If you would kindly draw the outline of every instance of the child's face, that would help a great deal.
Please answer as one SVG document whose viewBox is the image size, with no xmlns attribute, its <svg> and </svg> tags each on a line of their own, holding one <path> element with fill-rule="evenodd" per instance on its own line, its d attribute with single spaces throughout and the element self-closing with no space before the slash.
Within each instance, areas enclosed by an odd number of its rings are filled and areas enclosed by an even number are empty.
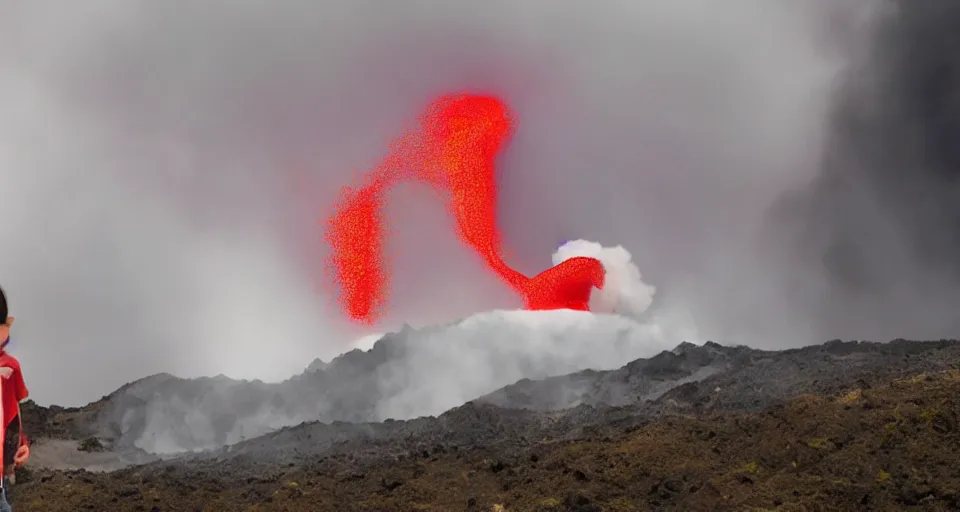
<svg viewBox="0 0 960 512">
<path fill-rule="evenodd" d="M 0 342 L 6 341 L 9 336 L 9 331 L 14 321 L 14 317 L 10 316 L 11 317 L 7 317 L 6 322 L 0 326 Z"/>
</svg>

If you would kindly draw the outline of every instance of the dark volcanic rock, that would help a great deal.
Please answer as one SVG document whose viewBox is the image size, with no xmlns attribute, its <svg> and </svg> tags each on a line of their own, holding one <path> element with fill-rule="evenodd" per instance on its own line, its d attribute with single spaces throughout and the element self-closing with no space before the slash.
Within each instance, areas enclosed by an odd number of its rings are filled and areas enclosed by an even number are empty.
<svg viewBox="0 0 960 512">
<path fill-rule="evenodd" d="M 700 416 L 720 412 L 756 411 L 781 404 L 799 395 L 839 393 L 852 386 L 867 387 L 908 375 L 960 368 L 960 341 L 909 342 L 900 340 L 888 343 L 858 342 L 837 342 L 785 351 L 763 351 L 740 347 L 725 347 L 712 343 L 699 347 L 687 344 L 649 359 L 635 361 L 616 371 L 582 372 L 574 376 L 519 384 L 532 394 L 519 394 L 518 406 L 536 401 L 542 396 L 557 396 L 550 384 L 578 382 L 592 390 L 594 397 L 610 396 L 608 389 L 617 389 L 618 407 L 595 398 L 594 403 L 556 411 L 521 409 L 491 404 L 486 398 L 471 402 L 435 417 L 361 424 L 309 422 L 238 444 L 225 451 L 199 456 L 199 460 L 236 460 L 237 468 L 254 470 L 264 464 L 303 463 L 314 458 L 349 454 L 357 461 L 380 461 L 384 457 L 400 457 L 437 446 L 462 449 L 478 446 L 497 446 L 508 451 L 525 448 L 538 439 L 571 439 L 602 436 L 614 429 L 631 428 L 653 422 L 666 415 L 677 413 Z M 703 368 L 715 368 L 712 374 L 701 379 L 689 378 L 704 372 Z M 636 401 L 624 404 L 623 396 L 637 397 Z M 491 396 L 510 396 L 505 389 Z M 644 374 L 649 367 L 654 378 Z"/>
<path fill-rule="evenodd" d="M 97 402 L 62 417 L 75 439 L 95 437 L 118 451 L 135 448 L 159 454 L 215 449 L 305 422 L 368 422 L 436 415 L 525 377 L 539 379 L 567 374 L 584 368 L 611 369 L 639 356 L 654 353 L 657 341 L 647 327 L 622 317 L 598 315 L 572 315 L 562 311 L 549 317 L 548 327 L 530 325 L 523 316 L 518 322 L 512 316 L 495 313 L 469 318 L 465 328 L 459 324 L 415 330 L 410 328 L 382 337 L 369 351 L 351 350 L 328 363 L 313 361 L 306 371 L 283 382 L 239 381 L 222 376 L 185 380 L 162 373 L 130 384 Z M 587 334 L 608 340 L 604 344 L 592 347 L 582 342 Z M 612 389 L 610 396 L 597 398 L 612 403 L 634 398 L 615 396 Z M 663 374 L 656 385 L 669 388 L 669 375 Z M 685 370 L 677 367 L 677 376 Z"/>
<path fill-rule="evenodd" d="M 868 386 L 907 374 L 956 368 L 960 359 L 960 343 L 954 341 L 908 342 L 900 340 L 889 343 L 841 342 L 784 351 L 765 351 L 707 343 L 701 346 L 686 343 L 647 359 L 639 359 L 611 371 L 588 371 L 540 380 L 525 379 L 434 417 L 378 423 L 361 421 L 344 422 L 317 414 L 317 403 L 334 404 L 339 418 L 362 420 L 369 417 L 382 395 L 369 374 L 405 349 L 381 342 L 370 352 L 353 351 L 337 359 L 325 370 L 309 371 L 283 384 L 233 381 L 223 378 L 184 380 L 162 375 L 132 384 L 84 410 L 52 410 L 37 408 L 45 416 L 34 419 L 31 407 L 24 408 L 29 432 L 49 432 L 60 437 L 97 438 L 112 449 L 120 450 L 144 430 L 148 414 L 163 413 L 149 409 L 147 397 L 161 395 L 190 405 L 199 396 L 217 431 L 211 441 L 199 447 L 210 448 L 241 442 L 225 452 L 228 457 L 251 455 L 258 461 L 280 461 L 350 451 L 400 454 L 436 444 L 458 446 L 504 442 L 522 445 L 524 440 L 545 436 L 565 438 L 612 425 L 621 427 L 646 423 L 668 412 L 701 414 L 716 411 L 754 411 L 805 393 L 833 393 L 855 381 Z M 285 419 L 301 413 L 305 421 L 298 427 L 279 425 L 270 430 L 244 432 L 238 425 L 238 417 L 278 411 Z M 203 435 L 190 429 L 184 414 L 169 419 L 182 427 L 172 430 L 188 441 Z M 248 440 L 226 436 L 240 434 Z"/>
<path fill-rule="evenodd" d="M 537 410 L 559 410 L 581 405 L 600 405 L 621 406 L 635 404 L 656 399 L 672 388 L 690 382 L 697 382 L 716 374 L 741 365 L 752 356 L 763 352 L 742 348 L 728 348 L 709 341 L 705 346 L 683 343 L 671 351 L 665 351 L 649 359 L 638 359 L 617 370 L 609 371 L 598 371 L 588 370 L 574 374 L 535 381 L 526 379 L 480 398 L 480 401 L 510 408 L 527 408 Z"/>
<path fill-rule="evenodd" d="M 515 510 L 694 510 L 819 509 L 827 499 L 838 510 L 954 510 L 960 502 L 960 480 L 954 468 L 959 453 L 960 342 L 897 343 L 836 343 L 783 352 L 763 352 L 740 348 L 687 346 L 646 361 L 656 375 L 682 378 L 723 359 L 728 368 L 704 379 L 678 386 L 652 400 L 621 407 L 583 405 L 555 412 L 503 408 L 487 403 L 472 402 L 435 417 L 367 424 L 311 423 L 289 428 L 212 453 L 99 475 L 85 472 L 35 472 L 15 489 L 15 498 L 31 510 L 146 510 L 150 509 L 197 510 L 216 504 L 216 510 L 401 510 L 434 509 Z M 630 375 L 624 369 L 584 374 L 598 382 L 613 375 Z M 634 379 L 640 388 L 649 389 L 651 379 Z"/>
</svg>

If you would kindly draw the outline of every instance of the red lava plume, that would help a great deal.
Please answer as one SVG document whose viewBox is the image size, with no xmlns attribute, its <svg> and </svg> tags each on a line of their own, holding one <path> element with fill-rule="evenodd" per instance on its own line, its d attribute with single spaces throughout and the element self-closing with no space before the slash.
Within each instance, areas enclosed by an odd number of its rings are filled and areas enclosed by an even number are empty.
<svg viewBox="0 0 960 512">
<path fill-rule="evenodd" d="M 334 214 L 327 222 L 326 238 L 332 249 L 327 268 L 340 290 L 340 300 L 349 317 L 358 322 L 372 324 L 384 313 L 389 285 L 388 267 L 382 253 L 385 230 L 382 205 L 384 194 L 398 181 L 414 180 L 423 182 L 449 194 L 448 208 L 456 223 L 458 237 L 481 256 L 491 270 L 522 296 L 528 309 L 568 309 L 587 310 L 592 288 L 604 286 L 605 271 L 599 260 L 587 257 L 571 258 L 531 278 L 508 266 L 503 260 L 497 220 L 497 194 L 495 158 L 513 130 L 505 105 L 495 97 L 468 95 L 443 96 L 432 104 L 422 116 L 420 130 L 405 135 L 392 143 L 392 151 L 382 163 L 364 177 L 364 182 L 358 188 L 345 188 Z"/>
</svg>

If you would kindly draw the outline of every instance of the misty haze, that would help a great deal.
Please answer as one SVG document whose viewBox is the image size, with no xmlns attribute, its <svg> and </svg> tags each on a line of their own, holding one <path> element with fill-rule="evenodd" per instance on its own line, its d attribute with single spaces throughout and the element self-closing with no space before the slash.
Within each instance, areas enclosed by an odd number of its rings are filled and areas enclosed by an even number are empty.
<svg viewBox="0 0 960 512">
<path fill-rule="evenodd" d="M 34 406 L 66 428 L 34 457 L 49 469 L 115 469 L 187 452 L 203 457 L 262 455 L 270 443 L 287 447 L 264 459 L 280 463 L 356 446 L 357 460 L 401 442 L 460 443 L 458 426 L 490 420 L 512 440 L 553 439 L 663 414 L 668 404 L 752 413 L 804 393 L 837 393 L 856 378 L 879 384 L 912 373 L 955 369 L 959 348 L 946 342 L 915 349 L 862 343 L 779 352 L 833 340 L 938 340 L 958 337 L 960 290 L 957 184 L 958 68 L 953 54 L 960 6 L 944 1 L 822 0 L 694 0 L 614 2 L 485 1 L 165 2 L 102 0 L 54 4 L 0 0 L 1 282 L 16 321 L 7 350 L 20 360 Z M 594 298 L 594 312 L 519 311 L 523 304 L 454 234 L 453 222 L 435 192 L 418 183 L 402 184 L 387 196 L 391 282 L 387 316 L 372 327 L 348 321 L 325 277 L 324 225 L 340 192 L 377 164 L 434 97 L 459 92 L 495 95 L 514 113 L 515 132 L 497 161 L 499 216 L 508 263 L 530 276 L 581 250 L 600 255 L 615 286 Z M 79 455 L 71 443 L 90 438 L 104 445 L 105 452 Z M 742 397 L 726 399 L 711 392 L 743 387 Z"/>
<path fill-rule="evenodd" d="M 627 248 L 648 281 L 660 288 L 664 308 L 690 311 L 703 338 L 773 347 L 820 341 L 815 313 L 796 307 L 757 235 L 782 192 L 807 185 L 818 172 L 830 97 L 853 43 L 824 36 L 832 22 L 863 31 L 870 18 L 857 3 L 772 3 L 755 0 L 721 8 L 703 1 L 592 9 L 429 2 L 369 10 L 361 3 L 244 3 L 227 8 L 197 7 L 191 11 L 144 2 L 99 2 L 81 7 L 8 5 L 2 28 L 4 148 L 1 154 L 6 186 L 4 237 L 9 248 L 0 269 L 18 325 L 13 348 L 29 371 L 32 394 L 38 402 L 80 405 L 133 379 L 164 371 L 186 377 L 223 374 L 239 378 L 283 379 L 300 371 L 315 357 L 329 360 L 367 332 L 346 323 L 322 288 L 324 247 L 321 226 L 339 189 L 385 156 L 388 142 L 436 95 L 462 89 L 499 94 L 516 114 L 517 132 L 500 161 L 501 219 L 512 261 L 523 272 L 541 271 L 563 240 L 582 238 Z M 396 271 L 390 316 L 377 332 L 455 320 L 473 312 L 519 305 L 453 237 L 441 203 L 413 184 L 390 194 L 390 217 L 397 231 L 390 241 Z"/>
</svg>

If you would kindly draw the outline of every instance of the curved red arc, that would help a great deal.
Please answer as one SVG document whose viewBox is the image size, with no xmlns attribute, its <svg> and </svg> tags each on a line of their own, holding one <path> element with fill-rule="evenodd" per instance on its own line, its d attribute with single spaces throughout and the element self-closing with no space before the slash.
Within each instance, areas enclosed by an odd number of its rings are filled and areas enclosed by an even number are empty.
<svg viewBox="0 0 960 512">
<path fill-rule="evenodd" d="M 508 266 L 502 258 L 502 236 L 498 228 L 495 160 L 513 131 L 509 113 L 502 101 L 490 96 L 453 95 L 442 97 L 431 104 L 421 117 L 419 130 L 405 134 L 392 144 L 393 149 L 381 164 L 364 176 L 362 185 L 356 188 L 345 188 L 333 215 L 328 219 L 325 237 L 332 250 L 326 266 L 331 278 L 341 293 L 340 300 L 348 316 L 358 322 L 372 324 L 385 312 L 389 283 L 389 271 L 382 252 L 385 223 L 382 212 L 384 194 L 400 181 L 417 181 L 425 183 L 447 194 L 447 209 L 456 221 L 456 233 L 462 242 L 478 253 L 488 267 L 523 298 L 527 309 L 568 309 L 589 310 L 589 299 L 592 288 L 603 288 L 605 272 L 602 264 L 594 258 L 583 257 L 571 258 L 531 278 Z"/>
</svg>

